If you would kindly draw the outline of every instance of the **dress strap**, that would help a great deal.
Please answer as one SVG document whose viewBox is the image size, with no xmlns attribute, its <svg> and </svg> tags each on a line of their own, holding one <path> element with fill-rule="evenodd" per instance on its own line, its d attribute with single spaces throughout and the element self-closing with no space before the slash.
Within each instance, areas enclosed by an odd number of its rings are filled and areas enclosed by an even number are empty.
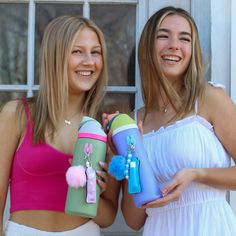
<svg viewBox="0 0 236 236">
<path fill-rule="evenodd" d="M 221 88 L 225 89 L 225 86 L 222 84 L 211 81 L 208 81 L 208 85 L 209 84 L 217 88 Z"/>
<path fill-rule="evenodd" d="M 198 97 L 195 102 L 194 108 L 195 114 L 198 114 Z"/>
<path fill-rule="evenodd" d="M 208 85 L 209 84 L 217 88 L 221 88 L 225 89 L 225 86 L 219 83 L 216 83 L 212 81 L 208 81 Z M 198 103 L 198 97 L 195 102 L 195 108 L 194 106 L 195 114 L 198 114 L 198 105 L 199 101 Z"/>
<path fill-rule="evenodd" d="M 24 107 L 26 115 L 27 129 L 28 130 L 30 130 L 31 124 L 31 115 L 29 106 L 28 102 L 24 99 L 22 99 L 22 103 Z"/>
<path fill-rule="evenodd" d="M 137 115 L 138 117 L 137 111 L 139 110 L 135 109 L 134 112 L 134 119 L 137 124 L 137 120 L 138 118 Z"/>
</svg>

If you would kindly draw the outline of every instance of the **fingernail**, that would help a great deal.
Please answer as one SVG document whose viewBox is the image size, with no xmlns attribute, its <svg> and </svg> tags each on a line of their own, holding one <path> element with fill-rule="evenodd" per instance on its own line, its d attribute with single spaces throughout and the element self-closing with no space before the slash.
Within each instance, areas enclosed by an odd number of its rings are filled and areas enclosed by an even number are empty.
<svg viewBox="0 0 236 236">
<path fill-rule="evenodd" d="M 167 189 L 162 189 L 164 190 L 161 190 L 162 195 L 164 198 L 167 194 Z"/>
<path fill-rule="evenodd" d="M 167 189 L 162 189 L 161 191 L 162 193 L 166 193 L 167 191 Z"/>
</svg>

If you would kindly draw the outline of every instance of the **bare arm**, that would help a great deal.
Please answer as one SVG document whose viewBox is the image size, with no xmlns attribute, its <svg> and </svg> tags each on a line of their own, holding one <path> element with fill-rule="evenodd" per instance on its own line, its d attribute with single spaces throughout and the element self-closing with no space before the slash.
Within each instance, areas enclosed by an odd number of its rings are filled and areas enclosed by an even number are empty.
<svg viewBox="0 0 236 236">
<path fill-rule="evenodd" d="M 137 208 L 134 203 L 133 198 L 131 194 L 128 194 L 128 185 L 126 180 L 124 180 L 122 186 L 123 192 L 122 190 L 123 195 L 121 205 L 122 212 L 124 216 L 126 223 L 128 226 L 135 230 L 138 230 L 142 228 L 145 222 L 147 216 L 144 209 Z"/>
<path fill-rule="evenodd" d="M 128 193 L 128 184 L 127 180 L 123 180 L 122 187 L 122 196 L 121 209 L 125 220 L 127 225 L 131 228 L 135 230 L 138 230 L 142 228 L 146 220 L 147 215 L 146 214 L 144 209 L 137 208 L 134 203 L 132 195 Z M 141 134 L 143 134 L 142 120 L 139 120 L 138 125 Z M 134 118 L 134 114 L 132 113 L 129 115 L 133 118 Z"/>
<path fill-rule="evenodd" d="M 118 207 L 118 203 L 120 188 L 120 182 L 116 181 L 113 177 L 108 174 L 106 174 L 106 179 L 107 177 L 106 184 L 106 189 L 101 195 L 97 213 L 97 215 L 94 219 L 95 222 L 102 227 L 107 227 L 111 225 L 114 221 L 117 213 Z M 111 153 L 112 152 L 108 151 L 108 162 L 110 161 L 111 157 Z M 103 168 L 107 170 L 107 166 Z M 100 184 L 102 185 L 101 181 Z"/>
<path fill-rule="evenodd" d="M 0 227 L 0 235 L 4 234 L 3 233 L 3 216 L 5 205 L 8 188 L 10 172 L 11 169 L 12 157 L 17 147 L 19 140 L 20 135 L 19 134 L 19 129 L 17 129 L 16 114 L 16 102 L 9 102 L 9 103 L 5 105 L 0 114 L 0 170 L 0 218 L 1 222 Z"/>
<path fill-rule="evenodd" d="M 200 110 L 200 114 L 206 118 L 213 125 L 215 133 L 218 138 L 222 144 L 235 161 L 236 161 L 236 106 L 225 92 L 224 90 L 219 88 L 215 88 L 209 85 L 206 89 L 205 95 L 202 101 L 201 109 Z M 152 202 L 146 205 L 146 207 L 158 207 L 163 206 L 169 203 L 177 200 L 185 190 L 189 183 L 193 181 L 201 183 L 218 188 L 236 190 L 236 168 L 234 165 L 233 167 L 223 168 L 212 168 L 184 169 L 178 172 L 175 176 L 173 180 L 170 184 L 166 185 L 162 191 L 165 197 Z"/>
<path fill-rule="evenodd" d="M 135 230 L 139 230 L 144 224 L 146 217 L 145 211 L 142 209 L 138 209 L 135 205 L 133 201 L 132 197 L 128 192 L 127 185 L 127 181 L 124 180 L 122 184 L 123 196 L 122 194 L 121 208 L 123 215 L 128 226 Z M 114 146 L 112 142 L 112 134 L 110 131 L 108 134 L 108 143 L 113 153 L 117 153 L 117 151 Z M 104 129 L 105 129 L 108 123 L 108 114 L 103 113 L 103 125 Z M 115 179 L 111 177 L 112 184 L 116 184 L 119 183 L 119 187 L 121 182 L 116 181 Z M 110 161 L 111 159 L 112 153 L 110 153 Z M 140 127 L 141 131 L 142 133 L 142 127 Z M 131 116 L 133 116 L 132 113 Z"/>
<path fill-rule="evenodd" d="M 218 138 L 228 152 L 232 157 L 235 163 L 236 159 L 236 106 L 228 96 L 223 89 L 215 88 L 209 86 L 206 97 L 206 101 L 209 117 L 214 128 L 215 133 Z M 196 181 L 209 185 L 216 187 L 229 189 L 236 190 L 236 167 L 234 166 L 229 168 L 199 169 L 196 174 Z"/>
</svg>

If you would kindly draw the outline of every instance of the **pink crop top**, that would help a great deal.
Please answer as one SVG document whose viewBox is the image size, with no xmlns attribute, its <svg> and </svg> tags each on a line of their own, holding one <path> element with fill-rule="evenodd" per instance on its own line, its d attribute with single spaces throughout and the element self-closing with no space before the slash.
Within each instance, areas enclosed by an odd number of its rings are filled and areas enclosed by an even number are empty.
<svg viewBox="0 0 236 236">
<path fill-rule="evenodd" d="M 45 143 L 41 144 L 33 145 L 33 131 L 30 119 L 30 112 L 28 104 L 24 101 L 24 105 L 27 117 L 27 122 L 25 135 L 21 144 L 14 154 L 11 172 L 10 193 L 10 199 L 11 203 L 10 212 L 22 210 L 41 210 L 64 211 L 67 191 L 68 187 L 65 177 L 65 174 L 70 165 L 69 161 L 74 155 L 64 153 Z"/>
</svg>

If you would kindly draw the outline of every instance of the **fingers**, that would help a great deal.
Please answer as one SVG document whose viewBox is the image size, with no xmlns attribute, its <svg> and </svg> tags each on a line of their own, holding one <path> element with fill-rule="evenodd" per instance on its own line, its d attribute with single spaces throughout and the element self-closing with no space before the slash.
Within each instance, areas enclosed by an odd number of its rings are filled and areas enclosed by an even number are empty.
<svg viewBox="0 0 236 236">
<path fill-rule="evenodd" d="M 165 196 L 161 198 L 154 201 L 148 203 L 142 206 L 143 209 L 149 208 L 153 208 L 160 207 L 167 205 L 172 202 L 177 201 L 179 200 L 179 196 L 177 192 L 176 193 L 172 193 Z"/>
<path fill-rule="evenodd" d="M 98 170 L 96 171 L 97 175 L 101 178 L 98 178 L 97 183 L 98 181 L 98 184 L 101 188 L 100 194 L 102 194 L 105 190 L 106 192 L 108 180 L 108 175 L 107 173 L 108 167 L 107 163 L 103 162 L 99 162 L 99 163 L 103 170 Z"/>
<path fill-rule="evenodd" d="M 143 133 L 143 126 L 142 128 L 143 124 L 142 120 L 139 120 L 138 123 L 138 127 L 141 133 Z"/>
<path fill-rule="evenodd" d="M 116 155 L 118 153 L 112 140 L 112 131 L 109 131 L 107 137 L 107 142 L 109 147 L 113 154 L 114 155 Z"/>
<path fill-rule="evenodd" d="M 143 206 L 143 208 L 150 208 L 161 207 L 166 205 L 172 202 L 177 201 L 178 201 L 185 190 L 190 181 L 184 180 L 186 179 L 186 175 L 184 179 L 184 177 L 178 173 L 172 181 L 172 182 L 169 183 L 162 189 L 161 190 L 163 197 L 154 201 L 148 203 Z"/>
<path fill-rule="evenodd" d="M 177 190 L 173 192 L 163 196 L 164 197 L 162 197 L 158 199 L 148 203 L 142 206 L 142 208 L 152 208 L 161 207 L 167 205 L 172 202 L 178 201 L 181 195 L 181 192 Z"/>
<path fill-rule="evenodd" d="M 138 127 L 141 134 L 143 140 L 143 124 L 142 120 L 139 120 L 138 123 Z"/>
<path fill-rule="evenodd" d="M 102 168 L 103 169 L 106 171 L 108 170 L 108 164 L 105 162 L 100 161 L 99 164 Z"/>
<path fill-rule="evenodd" d="M 161 190 L 162 195 L 165 196 L 169 193 L 173 191 L 177 188 L 178 184 L 174 179 L 173 181 L 169 183 L 163 188 Z"/>
<path fill-rule="evenodd" d="M 110 131 L 108 130 L 108 126 L 109 122 L 112 118 L 113 117 L 119 114 L 119 111 L 114 112 L 116 113 L 108 114 L 104 112 L 102 115 L 102 125 L 105 132 L 106 132 Z"/>
<path fill-rule="evenodd" d="M 101 189 L 100 194 L 100 195 L 105 192 L 107 188 L 107 184 L 101 180 L 99 178 L 97 181 L 99 186 L 100 186 Z"/>
<path fill-rule="evenodd" d="M 103 113 L 102 116 L 102 126 L 105 132 L 107 132 L 107 127 L 109 122 L 108 115 L 107 113 Z"/>
<path fill-rule="evenodd" d="M 68 161 L 70 164 L 71 165 L 72 164 L 72 160 L 74 159 L 70 158 L 69 157 Z"/>
<path fill-rule="evenodd" d="M 104 130 L 107 134 L 107 141 L 108 145 L 113 153 L 114 154 L 118 153 L 117 152 L 115 147 L 112 141 L 112 131 L 108 129 L 109 119 L 110 119 L 109 117 L 110 115 L 106 113 L 103 113 L 102 116 L 102 126 Z M 120 111 L 116 111 L 113 115 L 112 113 L 113 116 L 120 113 L 118 112 Z"/>
</svg>

